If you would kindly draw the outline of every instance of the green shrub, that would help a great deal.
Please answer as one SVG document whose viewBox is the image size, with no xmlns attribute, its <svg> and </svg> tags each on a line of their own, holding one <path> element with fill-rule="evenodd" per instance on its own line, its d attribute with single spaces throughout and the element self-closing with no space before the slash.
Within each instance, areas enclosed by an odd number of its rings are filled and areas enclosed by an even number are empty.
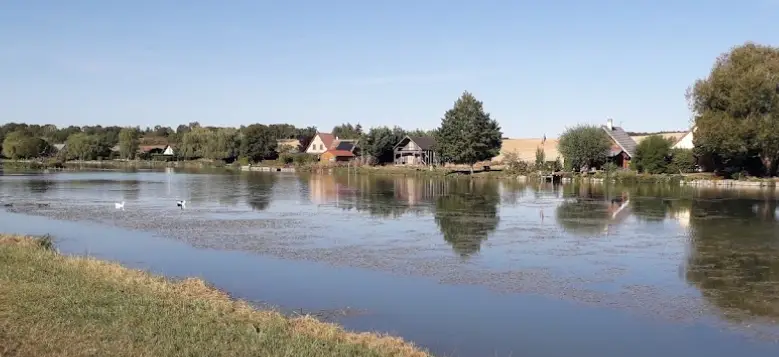
<svg viewBox="0 0 779 357">
<path fill-rule="evenodd" d="M 284 165 L 291 164 L 295 161 L 294 160 L 296 154 L 288 153 L 289 152 L 284 152 L 279 155 L 278 160 L 280 163 Z"/>
<path fill-rule="evenodd" d="M 636 170 L 643 173 L 656 174 L 666 173 L 669 162 L 672 142 L 659 135 L 651 135 L 640 142 L 636 147 L 635 157 L 633 159 Z"/>
<path fill-rule="evenodd" d="M 250 162 L 249 158 L 245 156 L 241 156 L 235 161 L 241 166 L 247 166 L 251 163 Z"/>
<path fill-rule="evenodd" d="M 692 150 L 688 149 L 671 149 L 671 159 L 669 164 L 667 168 L 667 172 L 672 174 L 685 173 L 692 173 L 697 171 L 697 161 Z"/>
<path fill-rule="evenodd" d="M 506 171 L 512 174 L 522 175 L 526 175 L 530 173 L 534 170 L 534 165 L 528 162 L 521 160 L 517 154 L 513 152 L 508 152 L 504 156 L 503 162 L 506 167 Z"/>
<path fill-rule="evenodd" d="M 300 166 L 304 166 L 313 163 L 317 162 L 317 156 L 315 155 L 303 153 L 299 153 L 294 155 L 293 156 L 293 161 L 295 165 Z"/>
</svg>

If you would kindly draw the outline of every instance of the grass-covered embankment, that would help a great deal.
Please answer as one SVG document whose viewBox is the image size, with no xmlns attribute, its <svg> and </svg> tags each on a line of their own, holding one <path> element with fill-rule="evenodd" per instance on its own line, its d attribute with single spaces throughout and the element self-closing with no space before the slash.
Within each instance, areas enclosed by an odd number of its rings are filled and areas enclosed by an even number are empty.
<svg viewBox="0 0 779 357">
<path fill-rule="evenodd" d="M 273 311 L 258 310 L 243 302 L 232 300 L 224 293 L 207 286 L 202 280 L 192 279 L 174 282 L 139 271 L 91 258 L 63 256 L 52 250 L 48 239 L 0 235 L 0 356 L 297 356 L 424 356 L 428 354 L 399 339 L 368 333 L 349 333 L 335 325 L 321 322 L 309 317 L 289 318 Z"/>
</svg>

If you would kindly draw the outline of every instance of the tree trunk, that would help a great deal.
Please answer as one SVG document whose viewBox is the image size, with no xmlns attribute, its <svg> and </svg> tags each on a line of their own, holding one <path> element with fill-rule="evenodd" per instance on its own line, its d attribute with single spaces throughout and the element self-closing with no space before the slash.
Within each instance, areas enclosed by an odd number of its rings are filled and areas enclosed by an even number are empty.
<svg viewBox="0 0 779 357">
<path fill-rule="evenodd" d="M 471 164 L 470 167 L 470 174 L 473 175 L 474 173 L 474 164 Z"/>
</svg>

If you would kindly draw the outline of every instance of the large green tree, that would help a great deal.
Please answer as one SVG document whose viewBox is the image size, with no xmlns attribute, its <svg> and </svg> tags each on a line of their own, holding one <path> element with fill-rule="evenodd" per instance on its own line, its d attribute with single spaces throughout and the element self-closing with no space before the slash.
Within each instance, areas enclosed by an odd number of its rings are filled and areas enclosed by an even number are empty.
<svg viewBox="0 0 779 357">
<path fill-rule="evenodd" d="M 108 157 L 110 154 L 110 147 L 106 141 L 98 135 L 91 135 L 82 132 L 71 135 L 66 142 L 67 159 L 90 160 L 94 160 L 100 158 Z"/>
<path fill-rule="evenodd" d="M 359 139 L 363 133 L 362 127 L 359 123 L 353 126 L 350 122 L 333 127 L 332 134 L 340 139 Z"/>
<path fill-rule="evenodd" d="M 5 157 L 16 160 L 21 159 L 29 159 L 39 157 L 48 154 L 50 151 L 50 146 L 46 141 L 38 137 L 33 137 L 22 131 L 15 131 L 6 135 L 2 143 L 2 150 Z"/>
<path fill-rule="evenodd" d="M 711 155 L 716 157 L 720 168 L 734 168 L 772 176 L 776 175 L 779 162 L 779 72 L 779 48 L 751 43 L 745 43 L 732 49 L 718 57 L 708 76 L 695 82 L 687 91 L 687 97 L 690 107 L 694 114 L 694 123 L 697 128 L 694 137 L 694 142 L 698 156 Z M 758 162 L 761 167 L 750 167 L 750 162 Z"/>
<path fill-rule="evenodd" d="M 121 130 L 119 134 L 119 145 L 120 157 L 124 159 L 133 159 L 138 151 L 139 145 L 139 138 L 140 134 L 138 129 L 128 127 Z"/>
<path fill-rule="evenodd" d="M 240 143 L 238 139 L 238 130 L 233 128 L 220 128 L 212 133 L 213 139 L 207 142 L 205 157 L 217 160 L 232 159 L 238 156 Z"/>
<path fill-rule="evenodd" d="M 360 141 L 360 145 L 363 153 L 375 159 L 377 163 L 393 162 L 393 149 L 396 144 L 406 136 L 405 132 L 401 127 L 396 127 L 393 129 L 385 126 L 383 127 L 376 127 L 372 128 L 364 135 Z"/>
<path fill-rule="evenodd" d="M 484 111 L 483 103 L 479 101 L 470 93 L 466 91 L 461 96 L 454 104 L 453 108 L 448 110 L 443 117 L 441 125 L 436 134 L 436 149 L 444 162 L 449 162 L 457 164 L 470 164 L 472 174 L 474 164 L 480 161 L 488 160 L 498 155 L 501 147 L 502 139 L 501 129 L 496 120 L 491 119 L 490 114 Z"/>
<path fill-rule="evenodd" d="M 558 144 L 558 150 L 563 157 L 567 167 L 574 171 L 578 171 L 602 165 L 605 161 L 611 145 L 607 135 L 600 127 L 589 125 L 578 125 L 567 129 L 560 137 Z"/>
<path fill-rule="evenodd" d="M 665 173 L 669 164 L 672 144 L 669 140 L 659 135 L 652 135 L 643 139 L 636 147 L 633 162 L 637 171 L 652 174 L 658 174 Z"/>
<path fill-rule="evenodd" d="M 257 162 L 275 155 L 276 145 L 276 139 L 268 126 L 261 124 L 253 124 L 243 128 L 241 135 L 240 148 L 240 155 L 246 157 L 252 161 Z"/>
</svg>

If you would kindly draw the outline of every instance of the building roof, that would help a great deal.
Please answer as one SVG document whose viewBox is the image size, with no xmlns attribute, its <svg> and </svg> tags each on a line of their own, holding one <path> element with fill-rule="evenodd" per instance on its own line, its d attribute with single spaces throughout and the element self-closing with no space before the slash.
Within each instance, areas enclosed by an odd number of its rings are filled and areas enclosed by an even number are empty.
<svg viewBox="0 0 779 357">
<path fill-rule="evenodd" d="M 395 148 L 402 145 L 407 142 L 407 140 L 413 141 L 418 146 L 420 150 L 426 151 L 428 150 L 432 150 L 435 143 L 435 137 L 409 136 L 405 136 L 402 140 L 395 145 Z"/>
<path fill-rule="evenodd" d="M 66 145 L 67 144 L 55 144 L 53 145 L 58 151 L 64 149 Z"/>
<path fill-rule="evenodd" d="M 355 143 L 354 141 L 346 140 L 339 140 L 333 143 L 333 150 L 338 150 L 353 151 L 355 147 Z"/>
<path fill-rule="evenodd" d="M 619 147 L 631 157 L 633 157 L 635 153 L 636 143 L 621 127 L 614 126 L 613 125 L 611 131 L 608 126 L 604 125 L 603 124 L 602 128 L 617 144 Z M 613 151 L 610 153 L 613 155 Z"/>
<path fill-rule="evenodd" d="M 355 155 L 351 151 L 345 150 L 330 149 L 325 152 L 325 153 L 329 153 L 335 157 L 354 157 Z"/>
<path fill-rule="evenodd" d="M 330 148 L 335 140 L 335 136 L 333 134 L 329 133 L 317 133 L 317 137 L 318 135 L 322 141 L 323 142 L 325 147 Z"/>
<path fill-rule="evenodd" d="M 436 141 L 434 137 L 424 136 L 415 136 L 413 137 L 409 136 L 409 138 L 417 144 L 421 150 L 432 150 L 433 146 L 435 145 Z"/>
</svg>

